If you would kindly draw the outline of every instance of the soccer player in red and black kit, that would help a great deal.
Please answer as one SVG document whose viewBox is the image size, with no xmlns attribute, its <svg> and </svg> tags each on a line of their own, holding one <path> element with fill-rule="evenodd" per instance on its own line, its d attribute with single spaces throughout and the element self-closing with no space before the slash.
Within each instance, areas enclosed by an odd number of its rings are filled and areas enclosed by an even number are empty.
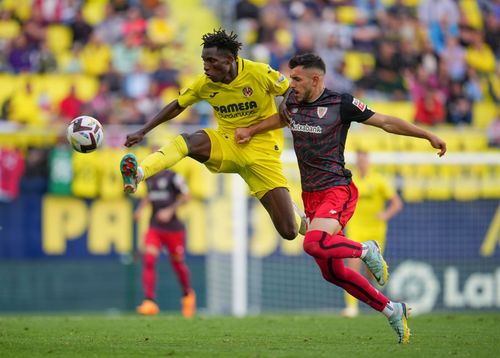
<svg viewBox="0 0 500 358">
<path fill-rule="evenodd" d="M 396 331 L 400 343 L 408 343 L 410 336 L 407 320 L 410 308 L 404 303 L 391 301 L 368 282 L 363 276 L 344 265 L 344 258 L 361 258 L 380 285 L 384 285 L 388 277 L 387 264 L 380 253 L 377 241 L 368 241 L 362 244 L 350 240 L 343 236 L 342 230 L 354 212 L 358 196 L 358 191 L 344 162 L 344 151 L 346 138 L 351 122 L 357 122 L 378 127 L 390 133 L 427 139 L 434 148 L 439 149 L 438 155 L 442 156 L 446 151 L 446 144 L 438 136 L 396 117 L 373 112 L 362 102 L 349 94 L 336 93 L 324 87 L 325 64 L 319 56 L 310 53 L 294 56 L 289 63 L 291 80 L 285 103 L 280 108 L 281 117 L 271 117 L 265 121 L 249 127 L 238 129 L 234 136 L 239 143 L 246 143 L 257 133 L 288 124 L 292 133 L 301 176 L 302 194 L 306 215 L 310 222 L 304 241 L 304 250 L 314 258 L 326 280 L 345 289 L 348 293 L 386 315 L 392 328 Z"/>
<path fill-rule="evenodd" d="M 159 308 L 155 301 L 156 275 L 156 263 L 162 246 L 166 247 L 170 256 L 170 263 L 176 274 L 183 291 L 183 296 L 181 300 L 183 316 L 189 318 L 195 315 L 196 307 L 196 297 L 190 283 L 190 272 L 184 260 L 185 242 L 185 226 L 178 218 L 175 210 L 189 200 L 189 190 L 182 176 L 170 170 L 165 170 L 155 176 L 147 179 L 148 196 L 142 200 L 135 213 L 137 220 L 145 206 L 150 202 L 152 206 L 152 212 L 149 229 L 146 233 L 143 260 L 143 272 L 142 279 L 145 298 L 141 305 L 137 307 L 137 313 L 145 315 L 155 315 L 159 313 Z"/>
</svg>

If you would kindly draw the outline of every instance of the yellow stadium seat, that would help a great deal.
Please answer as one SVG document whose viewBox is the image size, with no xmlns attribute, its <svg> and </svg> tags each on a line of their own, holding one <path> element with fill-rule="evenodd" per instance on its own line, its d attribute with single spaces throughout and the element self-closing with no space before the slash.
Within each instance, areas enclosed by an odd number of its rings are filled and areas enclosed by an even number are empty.
<svg viewBox="0 0 500 358">
<path fill-rule="evenodd" d="M 84 101 L 88 101 L 92 99 L 96 95 L 99 86 L 99 82 L 97 78 L 93 76 L 83 75 L 76 75 L 71 77 L 72 81 L 76 86 L 77 95 Z"/>
<path fill-rule="evenodd" d="M 484 164 L 474 164 L 467 167 L 469 176 L 476 178 L 481 178 L 489 176 L 491 173 L 490 168 L 488 165 Z M 500 182 L 500 177 L 499 180 Z"/>
<path fill-rule="evenodd" d="M 403 119 L 409 122 L 414 122 L 414 117 L 415 111 L 413 103 L 409 101 L 401 101 L 397 102 L 376 102 L 370 103 L 370 108 L 375 111 L 384 114 L 395 116 Z"/>
<path fill-rule="evenodd" d="M 478 179 L 465 177 L 456 177 L 453 186 L 454 195 L 453 195 L 456 200 L 462 201 L 466 201 L 477 200 L 480 196 L 480 183 Z"/>
<path fill-rule="evenodd" d="M 494 103 L 490 102 L 479 102 L 474 104 L 473 109 L 473 125 L 475 128 L 484 129 L 488 127 L 492 121 L 496 118 L 497 114 L 497 108 Z"/>
<path fill-rule="evenodd" d="M 489 199 L 500 199 L 500 183 L 499 176 L 494 174 L 482 178 L 480 181 L 480 194 L 482 198 Z"/>
<path fill-rule="evenodd" d="M 426 198 L 432 200 L 449 200 L 452 196 L 452 179 L 446 178 L 435 177 L 431 179 L 433 180 L 429 180 L 426 189 Z"/>
<path fill-rule="evenodd" d="M 15 88 L 15 85 L 16 77 L 12 75 L 4 73 L 0 74 L 0 104 L 3 104 L 6 99 L 12 94 Z"/>
<path fill-rule="evenodd" d="M 455 132 L 454 132 L 448 131 L 450 132 L 445 132 L 441 134 L 440 134 L 443 139 L 446 143 L 448 152 L 454 152 L 461 151 L 463 147 L 462 143 L 463 141 L 463 137 L 462 135 Z"/>
<path fill-rule="evenodd" d="M 412 177 L 405 177 L 403 181 L 402 191 L 401 189 L 403 199 L 407 202 L 420 202 L 424 200 L 424 193 L 426 184 L 425 180 L 419 179 Z"/>
<path fill-rule="evenodd" d="M 0 39 L 6 40 L 10 40 L 14 38 L 20 34 L 21 27 L 18 22 L 14 21 L 15 20 L 11 20 L 9 21 L 0 21 Z"/>
<path fill-rule="evenodd" d="M 463 150 L 468 151 L 473 151 L 477 152 L 484 151 L 488 148 L 488 143 L 486 135 L 481 133 L 482 134 L 469 134 L 468 136 L 464 136 L 462 142 Z"/>
<path fill-rule="evenodd" d="M 437 177 L 436 166 L 431 164 L 419 164 L 414 166 L 416 167 L 415 172 L 415 173 L 418 178 L 430 178 Z"/>
<path fill-rule="evenodd" d="M 47 45 L 50 50 L 56 54 L 58 54 L 67 51 L 71 48 L 72 42 L 72 32 L 67 26 L 58 24 L 52 24 L 48 26 L 46 36 Z"/>
</svg>

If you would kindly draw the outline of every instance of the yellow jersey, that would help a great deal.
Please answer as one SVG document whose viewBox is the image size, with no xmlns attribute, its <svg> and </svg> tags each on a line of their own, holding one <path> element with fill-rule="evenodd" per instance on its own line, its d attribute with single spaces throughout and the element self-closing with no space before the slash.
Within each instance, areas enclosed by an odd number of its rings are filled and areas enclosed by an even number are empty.
<svg viewBox="0 0 500 358">
<path fill-rule="evenodd" d="M 355 230 L 359 228 L 360 230 L 369 231 L 379 228 L 385 228 L 387 223 L 378 218 L 378 214 L 385 210 L 386 201 L 394 197 L 395 193 L 395 189 L 388 179 L 376 172 L 371 171 L 364 177 L 353 175 L 354 182 L 358 189 L 359 195 L 355 212 L 347 226 L 349 230 Z"/>
<path fill-rule="evenodd" d="M 246 59 L 237 58 L 238 73 L 235 79 L 229 84 L 211 81 L 205 74 L 201 75 L 189 86 L 181 90 L 178 102 L 180 106 L 186 107 L 204 99 L 212 106 L 218 125 L 218 130 L 232 133 L 237 128 L 250 126 L 269 117 L 277 112 L 274 96 L 283 95 L 289 86 L 289 82 L 284 75 L 273 69 L 267 64 L 254 62 Z M 272 133 L 260 133 L 258 136 L 271 137 Z"/>
</svg>

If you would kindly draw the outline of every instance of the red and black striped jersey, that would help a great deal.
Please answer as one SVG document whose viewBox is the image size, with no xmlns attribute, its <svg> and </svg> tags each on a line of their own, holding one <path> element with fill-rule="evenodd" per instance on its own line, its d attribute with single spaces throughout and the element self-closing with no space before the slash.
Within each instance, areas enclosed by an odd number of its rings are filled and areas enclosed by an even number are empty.
<svg viewBox="0 0 500 358">
<path fill-rule="evenodd" d="M 292 118 L 290 128 L 292 133 L 295 151 L 301 175 L 302 190 L 308 192 L 324 190 L 339 185 L 348 185 L 351 181 L 351 172 L 345 168 L 344 153 L 346 138 L 351 122 L 363 122 L 375 114 L 361 101 L 349 94 L 341 94 L 325 89 L 318 99 L 310 103 L 299 103 L 294 95 L 293 90 L 288 99 L 287 106 Z"/>
</svg>

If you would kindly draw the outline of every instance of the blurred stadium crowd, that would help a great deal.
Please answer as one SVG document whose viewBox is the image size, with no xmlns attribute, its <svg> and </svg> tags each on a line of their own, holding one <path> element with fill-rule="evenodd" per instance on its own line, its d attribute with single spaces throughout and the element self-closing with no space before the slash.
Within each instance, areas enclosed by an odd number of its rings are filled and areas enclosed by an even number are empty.
<svg viewBox="0 0 500 358">
<path fill-rule="evenodd" d="M 223 25 L 237 32 L 244 44 L 241 56 L 265 62 L 287 74 L 287 60 L 297 52 L 315 51 L 323 57 L 327 65 L 327 86 L 333 90 L 349 92 L 366 101 L 373 109 L 446 131 L 451 150 L 494 150 L 500 143 L 500 0 L 229 0 L 182 0 L 2 0 L 0 4 L 0 147 L 28 148 L 53 146 L 58 140 L 57 134 L 29 137 L 20 133 L 30 128 L 61 128 L 73 118 L 81 114 L 93 115 L 105 125 L 139 125 L 152 117 L 201 71 L 199 49 L 201 35 L 212 28 L 194 31 L 202 26 L 194 13 L 213 12 Z M 202 101 L 180 118 L 183 123 L 205 126 L 214 124 L 210 107 Z M 373 140 L 375 151 L 407 150 L 399 141 Z M 496 167 L 485 170 L 496 179 Z M 194 52 L 188 43 L 196 43 Z"/>
</svg>

